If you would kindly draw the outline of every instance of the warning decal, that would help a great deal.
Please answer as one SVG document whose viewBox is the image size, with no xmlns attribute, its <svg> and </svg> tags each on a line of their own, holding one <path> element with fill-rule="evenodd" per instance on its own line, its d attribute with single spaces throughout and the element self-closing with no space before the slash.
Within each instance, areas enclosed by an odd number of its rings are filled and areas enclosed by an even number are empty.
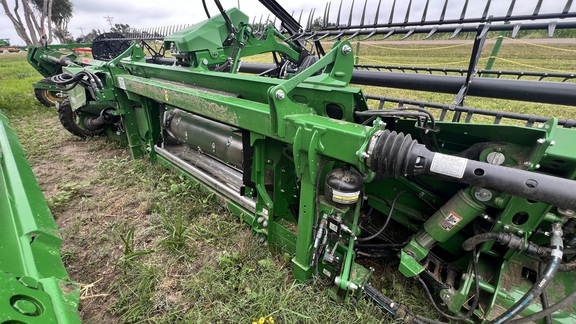
<svg viewBox="0 0 576 324">
<path fill-rule="evenodd" d="M 439 224 L 442 228 L 443 229 L 447 231 L 451 231 L 463 218 L 454 212 L 452 210 Z"/>
<path fill-rule="evenodd" d="M 430 171 L 435 173 L 444 175 L 460 179 L 463 177 L 467 164 L 468 160 L 464 158 L 457 157 L 443 154 L 439 153 L 435 153 L 431 164 Z"/>
</svg>

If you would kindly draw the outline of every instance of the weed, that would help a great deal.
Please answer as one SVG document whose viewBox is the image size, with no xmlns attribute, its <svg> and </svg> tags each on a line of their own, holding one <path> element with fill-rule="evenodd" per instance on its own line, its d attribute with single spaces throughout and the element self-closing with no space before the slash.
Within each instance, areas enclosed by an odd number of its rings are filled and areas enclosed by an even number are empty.
<svg viewBox="0 0 576 324">
<path fill-rule="evenodd" d="M 180 252 L 186 246 L 186 241 L 189 237 L 188 230 L 188 224 L 185 224 L 183 218 L 181 214 L 177 214 L 171 220 L 163 208 L 161 211 L 162 221 L 164 228 L 167 233 L 166 237 L 160 240 L 160 244 L 166 247 L 170 251 L 176 252 Z"/>
<path fill-rule="evenodd" d="M 119 261 L 119 263 L 123 269 L 126 275 L 128 269 L 132 269 L 133 266 L 140 267 L 142 265 L 135 261 L 135 259 L 141 256 L 149 254 L 154 252 L 154 250 L 136 250 L 135 245 L 134 234 L 135 228 L 132 224 L 128 229 L 124 235 L 120 237 L 124 246 L 124 252 L 123 257 Z"/>
<path fill-rule="evenodd" d="M 75 198 L 87 195 L 82 190 L 91 184 L 88 180 L 80 183 L 70 182 L 66 182 L 58 186 L 59 191 L 55 193 L 50 197 L 47 200 L 48 205 L 53 212 L 58 212 L 68 207 L 68 206 Z"/>
</svg>

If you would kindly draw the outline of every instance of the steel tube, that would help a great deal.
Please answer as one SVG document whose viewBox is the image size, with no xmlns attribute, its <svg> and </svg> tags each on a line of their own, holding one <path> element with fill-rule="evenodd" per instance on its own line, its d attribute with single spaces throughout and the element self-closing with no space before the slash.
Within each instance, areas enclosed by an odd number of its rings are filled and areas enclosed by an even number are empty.
<svg viewBox="0 0 576 324">
<path fill-rule="evenodd" d="M 546 82 L 525 80 L 482 78 L 473 78 L 467 95 L 473 96 L 543 103 L 567 105 L 576 106 L 576 84 L 563 82 Z M 399 73 L 391 72 L 354 70 L 351 81 L 354 84 L 386 87 L 411 90 L 457 94 L 464 84 L 466 78 L 462 76 L 453 76 Z M 240 68 L 240 72 L 257 74 L 273 68 L 274 64 L 250 63 L 243 63 Z"/>
<path fill-rule="evenodd" d="M 207 154 L 236 167 L 242 170 L 243 160 L 243 152 L 242 137 L 236 128 L 207 119 L 178 109 L 165 112 L 165 126 L 174 138 L 189 145 L 194 149 Z"/>
</svg>

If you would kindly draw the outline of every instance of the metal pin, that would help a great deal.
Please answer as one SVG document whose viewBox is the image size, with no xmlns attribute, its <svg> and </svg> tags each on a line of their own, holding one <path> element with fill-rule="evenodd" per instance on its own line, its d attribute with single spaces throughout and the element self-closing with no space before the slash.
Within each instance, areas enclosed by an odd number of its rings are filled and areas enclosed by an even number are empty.
<svg viewBox="0 0 576 324">
<path fill-rule="evenodd" d="M 461 13 L 460 20 L 464 20 L 464 19 L 466 15 L 467 8 L 468 6 L 469 0 L 466 0 L 464 4 L 464 5 L 463 9 Z"/>
<path fill-rule="evenodd" d="M 491 0 L 488 0 L 484 11 L 482 17 L 482 19 L 485 19 L 488 15 L 491 3 Z"/>
<path fill-rule="evenodd" d="M 348 24 L 348 26 L 351 26 L 353 13 L 355 1 L 353 0 L 351 5 L 349 17 Z"/>
<path fill-rule="evenodd" d="M 394 16 L 395 8 L 396 4 L 396 0 L 394 0 L 391 10 L 390 16 L 389 18 L 389 22 L 387 23 L 392 24 Z"/>
<path fill-rule="evenodd" d="M 442 22 L 444 20 L 447 8 L 448 2 L 450 0 L 446 0 L 443 7 L 440 17 L 439 21 L 440 20 Z"/>
<path fill-rule="evenodd" d="M 404 23 L 407 23 L 409 20 L 410 13 L 412 4 L 412 0 L 410 0 L 408 5 L 404 21 Z"/>
<path fill-rule="evenodd" d="M 533 13 L 534 16 L 538 15 L 539 11 L 540 11 L 543 0 L 539 0 L 537 4 Z"/>
<path fill-rule="evenodd" d="M 423 15 L 422 14 L 421 22 L 425 22 L 426 20 L 427 13 L 429 5 L 430 0 L 427 0 L 424 8 Z"/>
<path fill-rule="evenodd" d="M 516 1 L 517 0 L 512 0 L 512 2 L 511 3 L 507 14 L 506 17 L 511 17 L 511 16 L 513 12 Z"/>
<path fill-rule="evenodd" d="M 367 5 L 368 0 L 365 0 L 365 4 L 363 10 L 360 23 L 360 26 L 363 26 L 364 24 L 365 17 Z"/>
<path fill-rule="evenodd" d="M 343 2 L 343 0 L 341 0 L 340 6 L 339 6 L 337 19 L 336 24 L 336 26 L 340 26 L 340 21 L 341 13 Z"/>
<path fill-rule="evenodd" d="M 379 0 L 379 1 L 376 12 L 374 21 L 374 25 L 377 25 L 378 23 L 379 13 L 381 4 L 381 0 Z"/>
<path fill-rule="evenodd" d="M 569 12 L 573 2 L 573 0 L 568 0 L 562 13 L 565 14 Z"/>
</svg>

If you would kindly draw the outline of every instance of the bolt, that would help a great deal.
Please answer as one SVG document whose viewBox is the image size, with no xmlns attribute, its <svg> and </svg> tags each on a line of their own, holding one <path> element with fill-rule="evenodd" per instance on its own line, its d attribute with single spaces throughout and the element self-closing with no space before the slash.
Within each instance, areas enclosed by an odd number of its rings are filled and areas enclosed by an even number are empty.
<svg viewBox="0 0 576 324">
<path fill-rule="evenodd" d="M 265 218 L 263 217 L 259 217 L 257 220 L 258 223 L 263 223 L 265 220 Z"/>
<path fill-rule="evenodd" d="M 38 311 L 38 308 L 36 304 L 30 301 L 22 299 L 19 299 L 12 303 L 12 307 L 18 312 L 24 315 L 31 316 L 36 315 Z"/>
<path fill-rule="evenodd" d="M 542 144 L 546 142 L 546 139 L 545 138 L 541 138 L 537 140 L 537 143 Z"/>
<path fill-rule="evenodd" d="M 534 168 L 535 169 L 539 169 L 540 168 L 540 164 L 536 164 Z"/>
<path fill-rule="evenodd" d="M 556 145 L 555 144 L 555 141 L 551 141 L 549 145 L 552 146 Z"/>
<path fill-rule="evenodd" d="M 530 161 L 526 161 L 525 163 L 524 161 L 524 166 L 528 167 L 532 164 L 531 163 Z"/>
<path fill-rule="evenodd" d="M 277 100 L 283 100 L 285 98 L 285 94 L 284 91 L 280 90 L 278 90 L 275 95 Z"/>
<path fill-rule="evenodd" d="M 347 55 L 351 53 L 352 52 L 352 48 L 348 45 L 344 45 L 342 48 L 342 53 L 343 55 Z"/>
<path fill-rule="evenodd" d="M 502 165 L 505 161 L 505 155 L 499 152 L 492 152 L 488 154 L 487 158 L 487 162 L 494 165 Z"/>
<path fill-rule="evenodd" d="M 38 289 L 38 283 L 36 280 L 31 277 L 26 276 L 22 276 L 18 281 L 23 285 L 26 287 L 33 289 Z"/>
<path fill-rule="evenodd" d="M 361 157 L 364 159 L 368 159 L 370 156 L 368 153 L 364 152 L 361 154 Z"/>
<path fill-rule="evenodd" d="M 267 227 L 268 226 L 268 222 L 266 221 L 265 220 L 262 224 L 263 227 Z"/>
<path fill-rule="evenodd" d="M 452 298 L 451 297 L 449 294 L 444 294 L 442 297 L 442 299 L 448 302 L 451 301 Z"/>
<path fill-rule="evenodd" d="M 504 225 L 503 229 L 506 231 L 508 231 L 510 228 L 510 226 L 508 225 Z"/>
<path fill-rule="evenodd" d="M 523 235 L 524 233 L 524 231 L 522 230 L 518 230 L 517 234 L 519 235 Z"/>
<path fill-rule="evenodd" d="M 379 121 L 378 126 L 383 127 L 385 127 L 387 124 L 383 121 Z"/>
<path fill-rule="evenodd" d="M 208 65 L 208 61 L 205 57 L 202 61 L 202 62 L 204 65 Z"/>
<path fill-rule="evenodd" d="M 539 123 L 538 126 L 538 128 L 541 128 L 539 129 L 544 128 L 544 124 L 543 123 Z"/>
</svg>

